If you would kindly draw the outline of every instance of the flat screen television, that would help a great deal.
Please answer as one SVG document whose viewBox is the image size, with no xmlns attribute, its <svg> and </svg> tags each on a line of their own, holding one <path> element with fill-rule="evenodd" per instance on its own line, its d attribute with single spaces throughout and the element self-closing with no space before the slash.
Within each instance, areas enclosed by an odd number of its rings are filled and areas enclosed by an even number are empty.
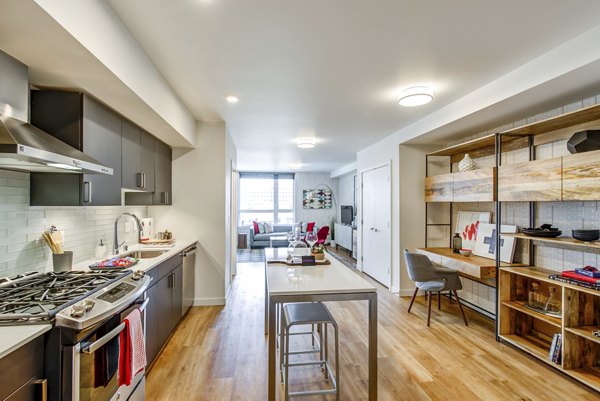
<svg viewBox="0 0 600 401">
<path fill-rule="evenodd" d="M 351 225 L 353 220 L 353 207 L 351 206 L 346 206 L 342 205 L 341 208 L 341 223 L 347 225 Z"/>
</svg>

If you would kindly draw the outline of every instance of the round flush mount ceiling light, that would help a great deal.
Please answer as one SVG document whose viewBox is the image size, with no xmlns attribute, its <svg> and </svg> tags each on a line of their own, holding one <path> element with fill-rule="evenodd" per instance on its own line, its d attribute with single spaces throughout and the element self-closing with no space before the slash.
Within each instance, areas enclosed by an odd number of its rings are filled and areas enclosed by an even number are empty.
<svg viewBox="0 0 600 401">
<path fill-rule="evenodd" d="M 301 138 L 297 140 L 297 146 L 300 148 L 306 149 L 313 148 L 315 145 L 315 139 L 313 138 Z"/>
<path fill-rule="evenodd" d="M 239 98 L 237 96 L 233 95 L 227 95 L 225 98 L 226 101 L 230 103 L 234 104 L 239 102 Z"/>
<path fill-rule="evenodd" d="M 433 95 L 432 91 L 429 87 L 423 86 L 416 86 L 405 89 L 401 92 L 398 102 L 401 106 L 410 107 L 414 107 L 422 105 L 428 103 L 433 99 Z"/>
</svg>

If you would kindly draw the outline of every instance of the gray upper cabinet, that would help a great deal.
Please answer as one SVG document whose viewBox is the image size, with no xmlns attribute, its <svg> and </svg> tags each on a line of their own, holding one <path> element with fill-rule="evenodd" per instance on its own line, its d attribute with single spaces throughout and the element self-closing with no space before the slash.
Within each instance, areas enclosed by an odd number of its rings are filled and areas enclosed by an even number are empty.
<svg viewBox="0 0 600 401">
<path fill-rule="evenodd" d="M 155 142 L 155 181 L 154 204 L 157 205 L 172 205 L 172 180 L 171 176 L 172 170 L 171 164 L 172 160 L 172 155 L 171 148 L 167 145 L 157 139 Z"/>
<path fill-rule="evenodd" d="M 111 205 L 121 205 L 121 116 L 94 99 L 81 93 L 56 91 L 31 91 L 31 123 L 115 170 L 113 175 L 42 173 L 31 173 L 30 186 L 30 205 L 46 206 Z"/>
<path fill-rule="evenodd" d="M 154 177 L 155 141 L 154 137 L 141 129 L 130 121 L 123 119 L 122 126 L 122 187 L 128 189 L 135 189 L 150 192 L 154 192 Z"/>
</svg>

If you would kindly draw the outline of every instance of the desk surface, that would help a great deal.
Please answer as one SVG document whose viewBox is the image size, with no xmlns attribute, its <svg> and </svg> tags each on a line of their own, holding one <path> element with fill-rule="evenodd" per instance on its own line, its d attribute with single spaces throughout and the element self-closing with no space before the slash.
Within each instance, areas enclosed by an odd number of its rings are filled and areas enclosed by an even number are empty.
<svg viewBox="0 0 600 401">
<path fill-rule="evenodd" d="M 270 264 L 266 262 L 268 293 L 274 295 L 317 294 L 330 294 L 376 292 L 376 287 L 364 279 L 330 255 L 326 256 L 332 264 L 316 266 L 290 266 L 278 264 Z M 287 248 L 267 248 L 265 252 L 266 260 L 281 260 L 287 258 Z"/>
</svg>

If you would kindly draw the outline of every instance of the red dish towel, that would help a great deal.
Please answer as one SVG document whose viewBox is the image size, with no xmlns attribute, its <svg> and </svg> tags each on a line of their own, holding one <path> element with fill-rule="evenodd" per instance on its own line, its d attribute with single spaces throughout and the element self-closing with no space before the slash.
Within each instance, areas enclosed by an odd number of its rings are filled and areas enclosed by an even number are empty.
<svg viewBox="0 0 600 401">
<path fill-rule="evenodd" d="M 136 309 L 127 316 L 124 321 L 126 326 L 120 335 L 120 348 L 119 371 L 119 385 L 130 385 L 132 379 L 136 374 L 144 369 L 146 365 L 146 358 L 143 328 L 140 311 Z"/>
</svg>

